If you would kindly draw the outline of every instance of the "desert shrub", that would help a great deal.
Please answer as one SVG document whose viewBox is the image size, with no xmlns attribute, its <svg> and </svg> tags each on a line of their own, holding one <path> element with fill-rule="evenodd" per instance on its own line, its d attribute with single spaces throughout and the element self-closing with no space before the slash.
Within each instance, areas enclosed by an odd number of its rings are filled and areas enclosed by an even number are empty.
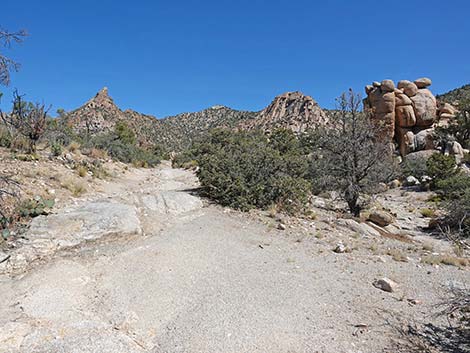
<svg viewBox="0 0 470 353">
<path fill-rule="evenodd" d="M 419 209 L 422 216 L 427 218 L 431 218 L 435 217 L 435 210 L 428 208 Z"/>
<path fill-rule="evenodd" d="M 36 197 L 36 198 L 28 200 L 21 202 L 17 210 L 17 212 L 21 217 L 26 218 L 33 218 L 42 215 L 48 214 L 50 210 L 54 205 L 55 203 L 54 199 L 44 199 L 41 197 Z"/>
<path fill-rule="evenodd" d="M 162 145 L 157 143 L 152 147 L 151 147 L 150 151 L 161 160 L 169 160 L 170 158 L 170 154 L 168 150 Z"/>
<path fill-rule="evenodd" d="M 0 114 L 3 123 L 7 128 L 12 136 L 19 135 L 26 139 L 28 142 L 26 151 L 32 153 L 36 152 L 36 146 L 38 142 L 43 136 L 45 132 L 47 123 L 47 115 L 49 108 L 46 108 L 44 104 L 35 103 L 35 104 L 23 100 L 23 96 L 16 91 L 14 93 L 12 112 L 8 114 Z"/>
<path fill-rule="evenodd" d="M 92 148 L 89 152 L 88 156 L 92 158 L 105 160 L 109 158 L 107 151 L 97 148 Z"/>
<path fill-rule="evenodd" d="M 8 176 L 4 175 L 0 175 L 0 231 L 2 236 L 6 238 L 9 234 L 8 227 L 12 221 L 12 216 L 13 214 L 11 205 L 17 203 L 11 200 L 16 200 L 18 188 L 18 183 L 16 182 Z"/>
<path fill-rule="evenodd" d="M 0 147 L 4 147 L 9 148 L 11 147 L 12 139 L 12 137 L 8 130 L 5 127 L 1 126 L 0 127 Z"/>
<path fill-rule="evenodd" d="M 462 172 L 449 169 L 450 174 L 443 172 L 438 179 L 433 180 L 434 189 L 438 195 L 440 200 L 440 204 L 446 212 L 446 216 L 441 221 L 441 227 L 447 229 L 447 232 L 451 232 L 456 238 L 454 239 L 469 238 L 470 236 L 470 177 Z"/>
<path fill-rule="evenodd" d="M 197 167 L 198 163 L 197 162 L 197 150 L 191 148 L 175 155 L 173 159 L 172 160 L 172 167 L 174 168 L 178 168 L 191 169 Z"/>
<path fill-rule="evenodd" d="M 73 131 L 71 127 L 56 119 L 48 119 L 45 133 L 43 137 L 44 140 L 49 142 L 50 145 L 55 144 L 61 145 L 63 147 L 70 145 L 73 141 L 79 142 L 83 139 Z"/>
<path fill-rule="evenodd" d="M 376 137 L 381 135 L 381 127 L 373 124 L 368 115 L 360 111 L 361 101 L 360 97 L 350 90 L 349 93 L 345 93 L 337 99 L 337 110 L 330 112 L 330 126 L 319 127 L 316 135 L 318 140 L 313 151 L 311 175 L 314 181 L 316 192 L 323 191 L 338 191 L 348 205 L 350 212 L 358 217 L 362 207 L 359 201 L 361 194 L 376 192 L 379 182 L 387 182 L 395 177 L 394 160 L 389 147 Z"/>
<path fill-rule="evenodd" d="M 459 108 L 459 112 L 456 117 L 450 120 L 447 126 L 437 128 L 437 134 L 441 141 L 441 144 L 445 146 L 447 141 L 456 141 L 460 143 L 464 148 L 470 148 L 470 101 L 469 97 L 464 99 L 460 100 Z"/>
<path fill-rule="evenodd" d="M 113 159 L 126 163 L 131 163 L 136 166 L 141 167 L 154 167 L 160 162 L 160 158 L 152 150 L 148 150 L 136 145 L 135 133 L 123 122 L 117 124 L 114 131 L 87 138 L 83 140 L 83 147 L 91 149 L 99 149 L 105 151 Z"/>
<path fill-rule="evenodd" d="M 129 127 L 125 122 L 118 122 L 114 128 L 114 132 L 118 140 L 119 140 L 124 144 L 130 145 L 134 145 L 136 144 L 136 140 L 135 133 Z"/>
<path fill-rule="evenodd" d="M 51 154 L 56 157 L 61 155 L 62 153 L 62 146 L 61 144 L 57 142 L 53 142 L 51 145 Z"/>
<path fill-rule="evenodd" d="M 456 162 L 454 156 L 447 156 L 443 154 L 437 153 L 431 156 L 427 161 L 426 165 L 427 169 L 427 173 L 432 179 L 432 186 L 436 188 L 436 184 L 440 182 L 450 178 L 457 173 Z"/>
<path fill-rule="evenodd" d="M 290 212 L 298 210 L 304 206 L 311 189 L 311 185 L 307 178 L 308 174 L 308 159 L 298 153 L 299 149 L 291 147 L 298 143 L 293 133 L 276 132 L 269 137 L 257 132 L 234 132 L 226 130 L 216 130 L 209 135 L 206 142 L 193 147 L 192 151 L 186 154 L 192 160 L 196 160 L 199 166 L 197 174 L 206 195 L 223 205 L 243 210 L 254 208 L 266 209 L 273 204 L 278 204 L 280 208 Z M 182 164 L 180 159 L 176 164 Z"/>
<path fill-rule="evenodd" d="M 420 158 L 410 159 L 405 158 L 405 159 L 401 165 L 402 173 L 403 177 L 413 176 L 419 179 L 421 179 L 423 176 L 428 175 L 427 162 L 428 161 L 424 158 Z"/>
</svg>

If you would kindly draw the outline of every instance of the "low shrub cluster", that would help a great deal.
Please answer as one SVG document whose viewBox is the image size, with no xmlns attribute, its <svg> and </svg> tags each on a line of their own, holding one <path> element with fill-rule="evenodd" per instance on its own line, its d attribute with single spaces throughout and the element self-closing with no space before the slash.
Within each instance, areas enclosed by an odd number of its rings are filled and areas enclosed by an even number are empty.
<svg viewBox="0 0 470 353">
<path fill-rule="evenodd" d="M 303 152 L 302 141 L 289 130 L 278 130 L 269 136 L 256 132 L 234 132 L 226 130 L 215 130 L 207 137 L 205 142 L 195 143 L 192 149 L 174 159 L 174 166 L 198 165 L 197 174 L 205 194 L 223 205 L 243 210 L 254 208 L 265 209 L 274 204 L 288 212 L 301 211 L 307 202 L 311 189 L 311 183 L 308 175 L 309 169 L 308 160 Z"/>
<path fill-rule="evenodd" d="M 162 158 L 168 158 L 168 153 L 159 145 L 146 148 L 139 146 L 134 131 L 124 122 L 118 123 L 112 131 L 92 136 L 86 133 L 80 134 L 74 133 L 69 127 L 65 126 L 54 119 L 49 123 L 45 138 L 49 141 L 52 155 L 56 156 L 61 154 L 65 148 L 70 152 L 74 152 L 78 149 L 86 151 L 89 156 L 96 155 L 96 158 L 103 159 L 109 157 L 115 160 L 125 163 L 130 163 L 137 167 L 152 167 L 158 164 Z"/>
<path fill-rule="evenodd" d="M 466 238 L 470 237 L 470 177 L 459 169 L 456 165 L 454 156 L 446 156 L 442 154 L 434 154 L 427 162 L 428 174 L 432 179 L 431 185 L 438 195 L 442 205 L 447 212 L 443 220 L 442 225 L 449 228 L 460 236 Z"/>
</svg>

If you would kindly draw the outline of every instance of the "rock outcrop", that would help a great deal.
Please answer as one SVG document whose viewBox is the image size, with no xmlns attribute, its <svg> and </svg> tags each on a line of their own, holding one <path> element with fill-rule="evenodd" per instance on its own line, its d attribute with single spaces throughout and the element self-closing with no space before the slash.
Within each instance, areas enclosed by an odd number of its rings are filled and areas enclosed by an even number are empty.
<svg viewBox="0 0 470 353">
<path fill-rule="evenodd" d="M 242 129 L 259 129 L 267 131 L 279 128 L 285 128 L 293 130 L 295 132 L 302 132 L 310 128 L 320 125 L 324 125 L 328 123 L 328 118 L 326 114 L 312 97 L 305 95 L 300 92 L 287 92 L 276 97 L 269 106 L 263 110 L 253 119 L 243 122 L 238 126 Z"/>
<path fill-rule="evenodd" d="M 436 98 L 428 88 L 432 82 L 429 78 L 419 78 L 413 82 L 406 80 L 399 81 L 396 87 L 393 81 L 385 80 L 366 86 L 365 110 L 369 112 L 379 128 L 379 137 L 383 142 L 397 143 L 400 154 L 404 156 L 410 153 L 422 150 L 431 150 L 436 148 L 434 126 L 438 121 L 452 118 L 458 112 L 453 106 L 447 103 L 438 104 Z"/>
</svg>

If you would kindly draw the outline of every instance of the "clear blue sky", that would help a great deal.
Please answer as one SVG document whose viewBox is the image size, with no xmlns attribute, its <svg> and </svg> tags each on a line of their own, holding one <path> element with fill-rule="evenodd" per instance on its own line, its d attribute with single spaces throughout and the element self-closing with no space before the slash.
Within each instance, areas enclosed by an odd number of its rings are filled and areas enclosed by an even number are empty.
<svg viewBox="0 0 470 353">
<path fill-rule="evenodd" d="M 259 110 L 268 105 L 274 96 L 286 91 L 299 90 L 314 97 L 324 107 L 334 107 L 334 98 L 350 87 L 362 93 L 364 85 L 374 80 L 389 78 L 396 80 L 430 76 L 434 82 L 431 88 L 435 93 L 442 93 L 470 82 L 470 0 L 355 1 L 351 0 L 315 1 L 242 0 L 158 1 L 80 0 L 73 1 L 1 0 L 0 26 L 12 30 L 24 28 L 31 34 L 24 43 L 3 52 L 22 63 L 21 71 L 14 75 L 10 88 L 0 88 L 4 93 L 2 108 L 10 99 L 12 89 L 16 87 L 31 100 L 53 104 L 53 108 L 75 109 L 104 86 L 108 86 L 110 93 L 121 108 L 130 108 L 160 117 L 187 111 L 197 111 L 218 103 L 238 109 Z"/>
</svg>

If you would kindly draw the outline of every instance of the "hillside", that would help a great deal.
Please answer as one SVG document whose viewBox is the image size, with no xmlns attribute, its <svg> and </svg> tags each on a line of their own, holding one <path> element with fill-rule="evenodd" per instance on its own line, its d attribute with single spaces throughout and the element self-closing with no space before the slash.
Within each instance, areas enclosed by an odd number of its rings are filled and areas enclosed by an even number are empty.
<svg viewBox="0 0 470 353">
<path fill-rule="evenodd" d="M 270 130 L 278 128 L 287 128 L 297 132 L 301 132 L 318 125 L 322 125 L 327 123 L 327 116 L 314 99 L 300 92 L 287 92 L 274 98 L 271 104 L 259 113 L 255 119 L 243 122 L 238 126 L 242 129 L 254 130 L 252 129 Z"/>
<path fill-rule="evenodd" d="M 160 120 L 159 130 L 158 135 L 160 140 L 164 139 L 164 144 L 174 150 L 180 150 L 181 148 L 188 147 L 191 141 L 212 129 L 217 128 L 235 128 L 240 122 L 249 121 L 253 121 L 257 116 L 257 112 L 242 111 L 236 110 L 223 106 L 215 106 L 198 112 L 188 113 L 182 113 L 175 116 L 168 117 Z M 167 139 L 165 138 L 167 135 L 172 137 Z"/>
<path fill-rule="evenodd" d="M 466 100 L 470 100 L 470 83 L 459 88 L 450 91 L 441 95 L 436 96 L 436 98 L 440 101 L 458 106 L 461 101 Z"/>
<path fill-rule="evenodd" d="M 135 131 L 140 145 L 145 146 L 159 144 L 170 150 L 178 151 L 189 146 L 194 139 L 214 128 L 245 129 L 251 130 L 255 129 L 268 130 L 279 128 L 289 128 L 298 133 L 316 125 L 326 123 L 327 119 L 326 114 L 312 98 L 299 92 L 288 92 L 275 97 L 271 104 L 260 112 L 241 111 L 218 105 L 198 112 L 184 113 L 160 119 L 131 110 L 122 111 L 108 94 L 107 88 L 103 88 L 91 99 L 79 108 L 66 114 L 62 119 L 73 131 L 80 133 L 86 132 L 92 135 L 103 133 L 112 130 L 118 122 L 124 122 Z"/>
<path fill-rule="evenodd" d="M 157 134 L 159 122 L 155 117 L 143 114 L 130 110 L 122 111 L 114 102 L 108 93 L 108 89 L 106 87 L 101 90 L 91 99 L 79 108 L 66 114 L 62 119 L 74 132 L 81 133 L 87 132 L 91 135 L 95 135 L 112 130 L 118 122 L 125 122 L 135 131 L 139 144 L 144 146 L 155 144 L 156 138 L 161 134 Z"/>
</svg>

